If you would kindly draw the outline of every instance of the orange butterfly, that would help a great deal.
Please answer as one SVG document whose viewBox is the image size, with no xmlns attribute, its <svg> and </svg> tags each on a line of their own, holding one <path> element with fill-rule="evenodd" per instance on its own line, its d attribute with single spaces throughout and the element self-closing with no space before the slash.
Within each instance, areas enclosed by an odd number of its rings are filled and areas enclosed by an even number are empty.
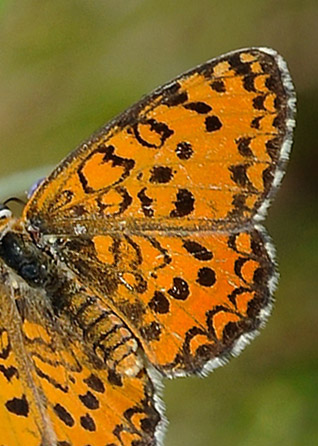
<svg viewBox="0 0 318 446">
<path fill-rule="evenodd" d="M 238 353 L 255 335 L 270 313 L 276 280 L 274 250 L 260 222 L 282 178 L 291 145 L 294 124 L 295 94 L 285 62 L 274 50 L 249 48 L 224 55 L 195 68 L 156 90 L 112 121 L 67 157 L 34 192 L 19 219 L 14 218 L 6 205 L 0 206 L 0 444 L 4 446 L 147 446 L 160 444 L 165 423 L 162 406 L 157 394 L 161 378 L 207 373 Z"/>
</svg>

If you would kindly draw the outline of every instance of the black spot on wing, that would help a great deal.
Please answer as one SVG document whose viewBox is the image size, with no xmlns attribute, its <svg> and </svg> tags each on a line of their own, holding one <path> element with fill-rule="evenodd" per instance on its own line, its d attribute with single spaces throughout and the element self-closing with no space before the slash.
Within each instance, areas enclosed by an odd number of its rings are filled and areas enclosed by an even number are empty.
<svg viewBox="0 0 318 446">
<path fill-rule="evenodd" d="M 235 261 L 234 266 L 234 271 L 237 276 L 246 282 L 242 273 L 242 270 L 245 263 L 248 262 L 249 259 L 245 257 L 240 257 Z"/>
<path fill-rule="evenodd" d="M 146 193 L 147 188 L 145 186 L 143 189 L 138 192 L 137 197 L 139 198 L 143 212 L 146 217 L 152 217 L 154 214 L 154 212 L 151 206 L 153 202 L 153 199 L 147 196 Z"/>
<path fill-rule="evenodd" d="M 177 217 L 182 217 L 190 214 L 194 209 L 194 204 L 195 200 L 191 192 L 186 189 L 180 189 L 177 193 L 175 204 L 175 209 L 173 209 L 170 213 L 170 217 L 174 218 Z"/>
<path fill-rule="evenodd" d="M 182 104 L 187 101 L 188 97 L 188 96 L 186 91 L 181 91 L 181 86 L 179 82 L 174 82 L 173 84 L 163 90 L 163 96 L 162 103 L 170 107 L 170 106 L 174 106 Z"/>
<path fill-rule="evenodd" d="M 170 107 L 172 106 L 176 106 L 182 104 L 188 100 L 188 96 L 186 92 L 184 90 L 183 92 L 177 93 L 170 96 L 163 100 L 163 103 L 168 106 Z"/>
<path fill-rule="evenodd" d="M 154 166 L 151 171 L 151 175 L 149 181 L 152 183 L 166 184 L 166 183 L 170 182 L 173 177 L 173 173 L 171 168 L 166 166 Z"/>
<path fill-rule="evenodd" d="M 173 286 L 168 290 L 168 294 L 174 298 L 174 299 L 181 300 L 186 300 L 188 297 L 190 293 L 189 287 L 186 281 L 183 279 L 179 277 L 175 277 L 174 279 L 173 277 Z"/>
<path fill-rule="evenodd" d="M 242 164 L 238 164 L 238 165 L 231 166 L 230 165 L 229 170 L 231 173 L 231 178 L 235 183 L 241 187 L 246 187 L 250 185 L 250 182 L 247 176 L 247 175 L 246 171 L 249 166 L 249 165 Z"/>
<path fill-rule="evenodd" d="M 86 378 L 83 380 L 85 384 L 86 384 L 93 390 L 100 393 L 104 393 L 105 392 L 105 388 L 103 383 L 96 375 L 92 374 L 87 378 Z"/>
<path fill-rule="evenodd" d="M 241 155 L 245 157 L 249 157 L 253 156 L 253 153 L 249 145 L 251 144 L 252 138 L 250 137 L 240 137 L 235 141 L 237 145 L 238 150 Z"/>
<path fill-rule="evenodd" d="M 118 387 L 122 387 L 123 386 L 122 377 L 117 373 L 113 370 L 109 370 L 108 373 L 108 380 L 110 383 L 111 384 Z"/>
<path fill-rule="evenodd" d="M 6 367 L 1 364 L 0 365 L 0 373 L 2 373 L 5 378 L 10 382 L 13 376 L 17 376 L 18 378 L 18 371 L 14 366 L 10 366 Z M 1 354 L 0 356 L 1 358 Z"/>
<path fill-rule="evenodd" d="M 210 132 L 218 131 L 222 126 L 222 122 L 220 120 L 217 116 L 213 115 L 214 116 L 210 116 L 206 117 L 205 122 L 205 126 L 207 131 Z"/>
<path fill-rule="evenodd" d="M 258 95 L 260 96 L 256 96 L 253 100 L 253 105 L 254 109 L 259 110 L 266 110 L 264 103 L 266 98 L 266 95 Z"/>
<path fill-rule="evenodd" d="M 210 84 L 212 89 L 217 92 L 222 93 L 226 91 L 226 88 L 224 82 L 221 80 L 215 80 Z"/>
<path fill-rule="evenodd" d="M 228 57 L 228 61 L 231 67 L 235 72 L 238 75 L 242 75 L 246 76 L 252 72 L 251 68 L 250 63 L 242 61 L 240 53 L 236 53 Z"/>
<path fill-rule="evenodd" d="M 82 395 L 78 395 L 80 400 L 86 408 L 93 410 L 95 410 L 99 408 L 99 402 L 95 395 L 93 394 L 89 391 L 87 391 L 86 394 Z"/>
<path fill-rule="evenodd" d="M 233 209 L 228 213 L 228 218 L 231 219 L 242 218 L 240 217 L 244 215 L 244 212 L 250 212 L 250 208 L 246 205 L 246 198 L 247 198 L 246 194 L 240 193 L 236 194 L 235 194 L 233 199 L 232 202 Z"/>
<path fill-rule="evenodd" d="M 199 269 L 197 279 L 196 281 L 201 285 L 206 287 L 210 287 L 214 285 L 216 281 L 216 278 L 215 273 L 212 269 L 207 267 L 202 267 L 204 268 Z"/>
<path fill-rule="evenodd" d="M 72 416 L 63 406 L 58 403 L 52 408 L 60 420 L 66 425 L 70 427 L 74 426 L 75 422 Z"/>
<path fill-rule="evenodd" d="M 29 405 L 25 395 L 23 394 L 21 398 L 19 398 L 15 397 L 10 400 L 6 401 L 5 405 L 8 411 L 16 415 L 21 416 L 27 417 L 29 412 Z"/>
<path fill-rule="evenodd" d="M 243 86 L 246 91 L 251 92 L 256 92 L 255 84 L 255 80 L 258 75 L 259 74 L 252 73 L 248 73 L 250 74 L 245 75 L 243 79 Z"/>
<path fill-rule="evenodd" d="M 273 121 L 272 125 L 278 129 L 280 129 L 284 130 L 285 124 L 285 117 L 283 113 L 279 113 L 273 120 Z"/>
<path fill-rule="evenodd" d="M 184 106 L 185 109 L 191 110 L 196 112 L 199 114 L 204 114 L 209 113 L 212 109 L 212 107 L 204 102 L 199 101 L 197 102 L 192 102 L 185 105 Z"/>
<path fill-rule="evenodd" d="M 191 144 L 187 142 L 183 141 L 178 144 L 176 149 L 175 151 L 178 158 L 182 160 L 186 160 L 190 159 L 193 154 L 193 150 Z"/>
<path fill-rule="evenodd" d="M 92 417 L 88 414 L 85 415 L 80 417 L 80 423 L 83 428 L 88 431 L 92 432 L 96 431 L 96 425 Z"/>
<path fill-rule="evenodd" d="M 161 314 L 165 314 L 169 312 L 170 306 L 169 300 L 167 298 L 162 291 L 155 291 L 153 297 L 150 301 L 148 305 L 154 312 Z"/>
<path fill-rule="evenodd" d="M 254 128 L 258 130 L 260 129 L 260 122 L 263 118 L 263 116 L 260 116 L 256 117 L 252 120 L 250 125 L 252 129 L 253 128 Z"/>
<path fill-rule="evenodd" d="M 188 240 L 186 240 L 183 244 L 184 248 L 197 259 L 201 261 L 207 261 L 212 259 L 213 255 L 211 251 L 210 251 L 202 245 L 194 241 Z"/>
</svg>

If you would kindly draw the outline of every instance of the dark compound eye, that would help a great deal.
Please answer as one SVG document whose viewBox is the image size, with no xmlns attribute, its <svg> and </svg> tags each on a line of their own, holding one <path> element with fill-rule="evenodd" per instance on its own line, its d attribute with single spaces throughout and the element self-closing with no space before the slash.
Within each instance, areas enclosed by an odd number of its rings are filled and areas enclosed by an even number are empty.
<svg viewBox="0 0 318 446">
<path fill-rule="evenodd" d="M 35 282 L 36 284 L 39 274 L 39 272 L 38 265 L 34 263 L 27 263 L 23 265 L 22 264 L 20 271 L 21 276 L 27 280 L 31 280 Z"/>
</svg>

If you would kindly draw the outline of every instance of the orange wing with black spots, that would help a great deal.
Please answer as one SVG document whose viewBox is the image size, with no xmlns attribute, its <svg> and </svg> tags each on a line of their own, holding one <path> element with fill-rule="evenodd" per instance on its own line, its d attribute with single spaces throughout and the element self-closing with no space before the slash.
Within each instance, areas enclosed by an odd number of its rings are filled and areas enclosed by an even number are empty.
<svg viewBox="0 0 318 446">
<path fill-rule="evenodd" d="M 205 371 L 217 365 L 220 359 L 226 359 L 240 337 L 247 338 L 255 333 L 270 310 L 274 272 L 274 263 L 264 234 L 260 230 L 250 229 L 235 234 L 217 233 L 212 231 L 173 233 L 162 231 L 148 231 L 142 234 L 123 234 L 95 236 L 91 239 L 73 239 L 66 242 L 62 250 L 69 268 L 81 278 L 86 277 L 92 289 L 101 296 L 132 329 L 152 364 L 166 375 L 173 376 Z"/>
<path fill-rule="evenodd" d="M 37 189 L 26 206 L 21 219 L 14 219 L 6 206 L 0 205 L 0 432 L 6 439 L 8 446 L 32 445 L 41 446 L 159 446 L 164 422 L 153 382 L 163 375 L 172 377 L 196 373 L 204 374 L 240 351 L 255 334 L 269 314 L 276 281 L 274 251 L 264 230 L 259 224 L 282 178 L 291 145 L 295 100 L 293 88 L 285 62 L 273 50 L 252 48 L 230 53 L 193 69 L 155 91 L 118 117 L 67 157 Z"/>
<path fill-rule="evenodd" d="M 288 152 L 293 122 L 293 90 L 285 64 L 280 57 L 268 50 L 248 49 L 229 54 L 198 67 L 157 90 L 113 121 L 104 129 L 67 158 L 38 190 L 25 210 L 25 217 L 43 236 L 53 234 L 59 238 L 53 242 L 57 253 L 82 282 L 88 284 L 132 330 L 152 363 L 165 374 L 172 375 L 203 371 L 212 367 L 251 336 L 269 312 L 274 278 L 274 259 L 265 232 L 256 226 L 255 221 L 261 219 L 270 198 L 279 184 Z"/>
<path fill-rule="evenodd" d="M 155 228 L 209 228 L 222 225 L 227 228 L 243 224 L 260 213 L 275 187 L 287 156 L 292 126 L 292 88 L 287 70 L 281 58 L 271 52 L 254 49 L 246 49 L 215 59 L 184 74 L 175 80 L 160 88 L 112 121 L 103 129 L 69 156 L 53 173 L 39 189 L 25 209 L 24 217 L 45 234 L 73 234 L 82 231 L 104 233 L 111 229 Z M 89 224 L 93 219 L 94 228 Z"/>
<path fill-rule="evenodd" d="M 0 444 L 5 439 L 6 445 L 55 446 L 84 446 L 91 444 L 95 446 L 116 445 L 120 446 L 137 444 L 147 446 L 154 444 L 155 430 L 162 421 L 160 415 L 155 406 L 153 384 L 136 349 L 136 342 L 120 320 L 106 308 L 102 308 L 93 297 L 81 290 L 80 294 L 73 296 L 73 306 L 67 314 L 61 315 L 58 322 L 48 317 L 41 299 L 37 302 L 36 308 L 23 298 L 23 319 L 17 310 L 5 287 L 1 287 L 1 316 L 6 315 L 5 325 L 2 317 L 0 332 L 0 375 L 1 391 Z M 99 315 L 98 334 L 94 333 L 88 325 Z M 86 329 L 86 340 L 83 345 L 83 329 Z M 105 361 L 105 352 L 108 347 L 109 352 Z M 32 299 L 39 297 L 33 294 Z M 71 333 L 66 327 L 71 327 Z"/>
</svg>

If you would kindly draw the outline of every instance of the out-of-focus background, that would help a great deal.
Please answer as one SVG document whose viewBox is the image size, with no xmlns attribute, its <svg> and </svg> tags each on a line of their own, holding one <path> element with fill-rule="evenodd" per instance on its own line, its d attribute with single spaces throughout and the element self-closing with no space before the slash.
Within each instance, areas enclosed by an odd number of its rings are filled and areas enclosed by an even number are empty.
<svg viewBox="0 0 318 446">
<path fill-rule="evenodd" d="M 0 199 L 22 191 L 101 125 L 154 88 L 193 66 L 230 50 L 250 46 L 269 46 L 279 51 L 287 61 L 297 90 L 298 110 L 295 142 L 286 178 L 269 214 L 267 226 L 277 248 L 281 276 L 274 312 L 263 332 L 242 355 L 204 379 L 194 378 L 166 381 L 164 396 L 170 423 L 165 442 L 166 446 L 269 446 L 309 446 L 318 444 L 318 215 L 318 25 L 318 2 L 314 0 L 242 0 L 195 0 L 176 1 L 158 0 L 0 0 Z"/>
</svg>

